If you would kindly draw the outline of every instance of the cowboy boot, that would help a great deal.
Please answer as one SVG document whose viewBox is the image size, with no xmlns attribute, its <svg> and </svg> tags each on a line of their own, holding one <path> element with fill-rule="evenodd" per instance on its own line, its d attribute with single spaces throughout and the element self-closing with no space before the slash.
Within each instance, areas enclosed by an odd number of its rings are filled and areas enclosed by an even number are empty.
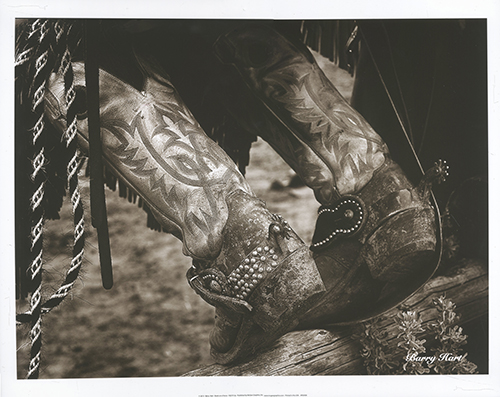
<svg viewBox="0 0 500 397">
<path fill-rule="evenodd" d="M 267 346 L 298 323 L 298 318 L 316 302 L 324 292 L 324 286 L 309 250 L 281 217 L 270 213 L 263 202 L 257 198 L 232 161 L 216 143 L 208 138 L 182 101 L 171 83 L 147 65 L 141 65 L 146 74 L 143 91 L 139 91 L 104 70 L 99 70 L 100 118 L 103 158 L 114 174 L 142 197 L 164 229 L 183 241 L 183 254 L 193 257 L 193 267 L 187 271 L 188 284 L 207 302 L 216 307 L 217 316 L 211 339 L 212 353 L 218 363 L 227 363 L 243 357 L 262 347 Z M 45 99 L 46 114 L 51 123 L 63 132 L 66 128 L 66 107 L 63 75 L 54 73 L 47 84 Z M 85 96 L 85 75 L 83 63 L 72 63 L 75 84 L 77 95 Z M 77 131 L 80 148 L 88 148 L 89 134 L 86 116 L 83 112 L 77 120 Z"/>
<path fill-rule="evenodd" d="M 240 77 L 227 79 L 221 98 L 228 110 L 246 131 L 264 138 L 314 191 L 316 198 L 321 204 L 311 248 L 317 265 L 327 289 L 325 296 L 302 320 L 303 325 L 315 325 L 363 318 L 397 303 L 423 284 L 436 268 L 439 234 L 438 218 L 430 200 L 430 186 L 434 173 L 437 180 L 446 174 L 446 166 L 440 162 L 416 188 L 397 164 L 391 160 L 388 148 L 382 139 L 370 126 L 343 98 L 319 67 L 310 51 L 302 43 L 293 44 L 268 26 L 252 25 L 234 31 L 220 37 L 214 48 L 221 61 L 234 66 Z"/>
</svg>

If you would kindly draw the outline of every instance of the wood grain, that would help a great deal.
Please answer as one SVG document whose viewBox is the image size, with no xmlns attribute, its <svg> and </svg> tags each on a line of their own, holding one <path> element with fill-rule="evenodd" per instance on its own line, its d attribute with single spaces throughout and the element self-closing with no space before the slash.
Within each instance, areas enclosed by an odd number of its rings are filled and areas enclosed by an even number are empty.
<svg viewBox="0 0 500 397">
<path fill-rule="evenodd" d="M 365 370 L 363 366 L 363 360 L 359 353 L 362 345 L 352 336 L 357 326 L 344 326 L 325 329 L 318 329 L 294 331 L 283 336 L 270 348 L 248 361 L 230 366 L 226 366 L 215 364 L 189 372 L 183 376 L 269 376 L 284 375 L 288 376 L 307 375 L 364 374 Z M 462 324 L 486 314 L 488 309 L 488 276 L 486 267 L 483 263 L 473 260 L 464 260 L 458 265 L 450 269 L 446 273 L 433 278 L 416 293 L 404 302 L 405 308 L 419 312 L 424 324 L 434 321 L 438 312 L 431 300 L 444 294 L 456 304 L 456 312 L 462 315 L 458 323 Z M 395 308 L 383 315 L 380 325 L 388 334 L 389 351 L 398 351 L 396 337 L 399 331 L 393 319 L 399 310 Z M 423 334 L 421 338 L 428 338 L 429 334 Z"/>
</svg>

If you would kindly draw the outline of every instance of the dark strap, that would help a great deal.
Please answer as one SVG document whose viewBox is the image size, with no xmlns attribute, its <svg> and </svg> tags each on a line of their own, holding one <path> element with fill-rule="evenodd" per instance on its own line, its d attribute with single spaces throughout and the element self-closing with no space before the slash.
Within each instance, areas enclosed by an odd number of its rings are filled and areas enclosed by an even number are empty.
<svg viewBox="0 0 500 397">
<path fill-rule="evenodd" d="M 97 230 L 102 282 L 105 289 L 110 289 L 113 284 L 112 266 L 104 189 L 103 168 L 101 140 L 100 132 L 99 101 L 99 76 L 98 51 L 100 27 L 100 22 L 97 20 L 85 20 L 85 73 L 87 92 L 88 126 L 89 132 L 89 156 L 90 190 L 91 212 L 92 224 Z"/>
</svg>

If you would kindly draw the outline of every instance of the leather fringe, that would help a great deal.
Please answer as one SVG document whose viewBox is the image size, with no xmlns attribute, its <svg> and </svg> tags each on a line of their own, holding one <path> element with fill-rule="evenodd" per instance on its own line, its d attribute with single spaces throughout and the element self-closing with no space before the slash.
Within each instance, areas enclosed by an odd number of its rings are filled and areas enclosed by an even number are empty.
<svg viewBox="0 0 500 397">
<path fill-rule="evenodd" d="M 342 69 L 346 70 L 352 75 L 354 75 L 359 51 L 359 40 L 356 34 L 357 21 L 349 20 L 329 20 L 325 21 L 315 20 L 302 21 L 301 32 L 302 42 L 312 49 L 330 60 L 337 66 Z"/>
</svg>

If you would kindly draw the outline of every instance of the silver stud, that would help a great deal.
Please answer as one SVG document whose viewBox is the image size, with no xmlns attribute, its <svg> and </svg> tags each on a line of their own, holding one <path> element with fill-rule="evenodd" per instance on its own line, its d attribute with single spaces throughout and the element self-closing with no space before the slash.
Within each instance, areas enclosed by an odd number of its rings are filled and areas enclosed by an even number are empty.
<svg viewBox="0 0 500 397">
<path fill-rule="evenodd" d="M 253 267 L 253 269 L 258 269 L 259 265 L 257 264 L 255 264 L 251 267 Z"/>
<path fill-rule="evenodd" d="M 269 253 L 271 254 L 271 255 L 275 253 L 275 250 L 274 249 L 270 249 Z"/>
<path fill-rule="evenodd" d="M 258 254 L 258 252 L 257 251 L 253 251 L 252 255 L 253 254 L 255 256 L 259 255 Z"/>
<path fill-rule="evenodd" d="M 271 264 L 274 268 L 275 267 L 277 266 L 277 262 L 273 262 L 275 261 L 271 262 Z"/>
<path fill-rule="evenodd" d="M 222 288 L 220 284 L 219 283 L 215 281 L 211 281 L 210 285 L 210 289 L 215 292 L 220 294 L 222 292 Z"/>
<path fill-rule="evenodd" d="M 278 256 L 277 255 L 273 255 L 272 258 L 273 260 L 277 260 L 278 258 Z"/>
<path fill-rule="evenodd" d="M 250 264 L 250 259 L 248 258 L 247 258 L 243 261 L 248 264 L 249 262 Z"/>
<path fill-rule="evenodd" d="M 248 279 L 249 277 L 248 273 L 247 275 L 246 273 L 244 276 L 245 279 Z"/>
<path fill-rule="evenodd" d="M 257 250 L 258 253 L 261 253 L 262 252 L 262 248 L 260 247 L 258 247 Z"/>
<path fill-rule="evenodd" d="M 254 273 L 254 269 L 252 268 L 250 268 L 249 271 L 250 274 Z"/>
<path fill-rule="evenodd" d="M 256 259 L 254 258 L 252 258 L 251 261 L 252 264 L 256 263 Z"/>
<path fill-rule="evenodd" d="M 247 288 L 249 284 L 247 282 L 246 284 L 245 282 L 244 287 Z"/>
<path fill-rule="evenodd" d="M 263 275 L 262 274 L 258 274 L 258 279 L 262 279 L 263 277 Z"/>
<path fill-rule="evenodd" d="M 261 274 L 264 270 L 265 269 L 261 267 L 260 269 L 259 267 L 259 271 Z"/>
<path fill-rule="evenodd" d="M 271 272 L 272 270 L 272 268 L 271 267 L 267 267 L 266 270 L 267 272 Z"/>
<path fill-rule="evenodd" d="M 247 292 L 243 292 L 242 294 L 244 298 L 245 297 L 248 295 Z"/>
<path fill-rule="evenodd" d="M 259 259 L 263 262 L 266 261 L 267 258 L 264 256 L 263 256 Z"/>
<path fill-rule="evenodd" d="M 245 265 L 244 268 L 245 270 L 249 270 L 250 267 L 247 265 Z"/>
<path fill-rule="evenodd" d="M 265 246 L 264 249 L 264 251 L 268 252 L 269 251 L 269 247 L 267 246 Z"/>
</svg>

